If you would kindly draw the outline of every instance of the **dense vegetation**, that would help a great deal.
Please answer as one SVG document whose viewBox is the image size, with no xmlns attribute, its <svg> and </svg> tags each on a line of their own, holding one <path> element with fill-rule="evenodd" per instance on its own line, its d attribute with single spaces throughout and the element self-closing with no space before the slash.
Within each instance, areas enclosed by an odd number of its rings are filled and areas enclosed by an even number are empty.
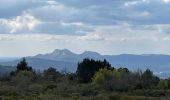
<svg viewBox="0 0 170 100">
<path fill-rule="evenodd" d="M 85 59 L 81 62 L 79 62 L 76 73 L 70 73 L 66 71 L 59 72 L 57 69 L 50 67 L 42 72 L 33 70 L 27 63 L 25 59 L 24 59 L 16 66 L 16 70 L 11 72 L 9 75 L 5 74 L 1 75 L 0 80 L 0 100 L 170 100 L 170 79 L 160 79 L 153 75 L 152 71 L 148 69 L 144 72 L 140 71 L 132 72 L 125 68 L 119 68 L 117 69 L 113 67 L 105 60 L 102 61 L 98 60 L 89 59 Z"/>
</svg>

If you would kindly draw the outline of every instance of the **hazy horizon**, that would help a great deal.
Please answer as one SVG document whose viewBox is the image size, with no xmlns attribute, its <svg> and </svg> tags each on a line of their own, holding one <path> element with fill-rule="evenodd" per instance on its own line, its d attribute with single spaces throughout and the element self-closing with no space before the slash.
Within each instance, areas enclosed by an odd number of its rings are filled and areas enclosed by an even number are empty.
<svg viewBox="0 0 170 100">
<path fill-rule="evenodd" d="M 1 0 L 0 3 L 0 57 L 15 57 L 32 56 L 40 53 L 42 54 L 51 52 L 55 49 L 68 49 L 76 53 L 81 53 L 85 51 L 94 51 L 104 55 L 132 54 L 163 54 L 170 55 L 170 19 L 169 21 L 170 16 L 169 12 L 170 0 L 103 0 L 98 1 L 96 0 L 38 0 Z"/>
</svg>

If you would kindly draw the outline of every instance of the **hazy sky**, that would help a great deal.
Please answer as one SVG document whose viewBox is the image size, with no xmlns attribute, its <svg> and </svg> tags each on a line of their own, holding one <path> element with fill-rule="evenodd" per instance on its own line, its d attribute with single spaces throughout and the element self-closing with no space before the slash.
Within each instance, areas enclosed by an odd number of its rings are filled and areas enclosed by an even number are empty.
<svg viewBox="0 0 170 100">
<path fill-rule="evenodd" d="M 40 53 L 44 53 L 53 51 L 55 49 L 67 48 L 76 53 L 80 53 L 86 50 L 98 52 L 102 54 L 120 54 L 124 53 L 137 54 L 170 54 L 170 0 L 54 0 L 0 0 L 0 56 L 23 56 L 34 55 Z"/>
</svg>

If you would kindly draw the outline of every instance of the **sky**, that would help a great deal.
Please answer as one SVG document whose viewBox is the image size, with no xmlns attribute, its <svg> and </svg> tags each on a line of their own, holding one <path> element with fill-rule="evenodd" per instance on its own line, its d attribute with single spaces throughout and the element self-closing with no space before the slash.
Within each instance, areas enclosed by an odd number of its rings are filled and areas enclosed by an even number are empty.
<svg viewBox="0 0 170 100">
<path fill-rule="evenodd" d="M 30 56 L 42 53 L 46 53 L 51 52 L 55 49 L 68 49 L 76 53 L 81 53 L 84 51 L 94 51 L 98 52 L 102 54 L 109 54 L 113 55 L 122 54 L 170 54 L 170 0 L 0 0 L 0 57 L 7 57 Z"/>
</svg>

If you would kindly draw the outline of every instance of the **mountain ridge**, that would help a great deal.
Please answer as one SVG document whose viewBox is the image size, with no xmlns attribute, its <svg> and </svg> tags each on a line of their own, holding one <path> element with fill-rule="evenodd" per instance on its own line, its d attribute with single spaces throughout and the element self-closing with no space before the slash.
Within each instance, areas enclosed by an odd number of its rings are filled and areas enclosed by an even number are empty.
<svg viewBox="0 0 170 100">
<path fill-rule="evenodd" d="M 55 49 L 53 52 L 44 54 L 39 54 L 34 56 L 26 57 L 26 61 L 27 60 L 29 65 L 36 69 L 45 69 L 49 67 L 54 67 L 58 69 L 59 70 L 61 70 L 65 68 L 72 72 L 75 72 L 77 67 L 77 63 L 81 61 L 85 58 L 91 58 L 97 60 L 103 60 L 105 59 L 110 62 L 112 66 L 117 67 L 126 67 L 131 70 L 137 70 L 138 68 L 143 70 L 148 68 L 158 73 L 160 72 L 169 71 L 170 73 L 170 55 L 154 54 L 143 54 L 139 55 L 133 54 L 129 54 L 111 55 L 102 55 L 96 52 L 90 51 L 86 51 L 82 53 L 78 54 L 74 53 L 71 51 L 67 49 Z M 0 65 L 15 66 L 21 60 L 14 60 L 16 61 L 4 62 L 0 62 Z"/>
</svg>

